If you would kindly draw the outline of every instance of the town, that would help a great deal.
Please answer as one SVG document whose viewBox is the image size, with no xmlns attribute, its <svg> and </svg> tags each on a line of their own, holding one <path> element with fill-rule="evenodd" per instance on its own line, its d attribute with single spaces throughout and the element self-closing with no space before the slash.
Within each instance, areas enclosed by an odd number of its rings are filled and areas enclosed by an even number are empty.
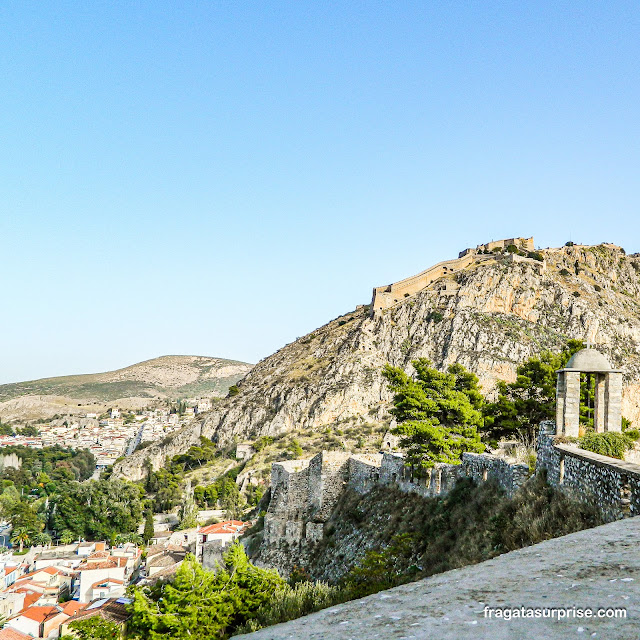
<svg viewBox="0 0 640 640">
<path fill-rule="evenodd" d="M 93 618 L 108 623 L 121 634 L 130 615 L 126 607 L 132 600 L 125 595 L 128 585 L 149 586 L 172 577 L 188 553 L 193 553 L 205 567 L 232 542 L 245 532 L 249 524 L 239 521 L 227 521 L 186 531 L 170 532 L 167 523 L 161 524 L 144 546 L 141 538 L 135 542 L 119 541 L 112 545 L 105 541 L 76 541 L 70 544 L 32 546 L 25 555 L 15 549 L 13 553 L 7 550 L 0 557 L 0 619 L 5 620 L 5 626 L 0 632 L 0 640 L 21 640 L 29 638 L 57 638 L 74 631 L 73 623 Z"/>
<path fill-rule="evenodd" d="M 0 434 L 0 447 L 20 445 L 32 448 L 42 448 L 56 445 L 74 450 L 87 449 L 95 456 L 97 473 L 114 464 L 120 458 L 131 455 L 137 448 L 162 439 L 173 431 L 186 425 L 199 415 L 211 410 L 212 402 L 207 398 L 187 401 L 178 402 L 174 407 L 153 408 L 134 412 L 126 412 L 118 408 L 113 408 L 104 414 L 88 413 L 83 416 L 57 416 L 53 419 L 43 423 L 27 425 L 2 425 L 4 433 Z"/>
</svg>

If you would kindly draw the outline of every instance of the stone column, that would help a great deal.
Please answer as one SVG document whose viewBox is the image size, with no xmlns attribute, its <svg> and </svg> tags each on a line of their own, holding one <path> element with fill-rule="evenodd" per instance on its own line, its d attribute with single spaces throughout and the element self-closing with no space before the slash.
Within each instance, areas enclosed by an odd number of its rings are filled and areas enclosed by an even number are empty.
<svg viewBox="0 0 640 640">
<path fill-rule="evenodd" d="M 621 414 L 622 392 L 622 373 L 618 371 L 613 371 L 606 374 L 604 395 L 606 408 L 605 413 L 605 431 L 612 431 L 621 432 Z"/>
<path fill-rule="evenodd" d="M 600 373 L 595 373 L 595 387 L 594 428 L 595 432 L 603 432 L 605 429 L 605 410 L 606 406 L 605 399 L 605 375 Z"/>
<path fill-rule="evenodd" d="M 564 433 L 564 412 L 566 388 L 565 379 L 565 371 L 558 371 L 557 376 L 556 401 L 556 425 L 557 433 L 561 434 Z"/>
<path fill-rule="evenodd" d="M 580 397 L 580 371 L 564 371 L 565 387 L 564 396 L 563 435 L 579 437 L 579 419 Z"/>
</svg>

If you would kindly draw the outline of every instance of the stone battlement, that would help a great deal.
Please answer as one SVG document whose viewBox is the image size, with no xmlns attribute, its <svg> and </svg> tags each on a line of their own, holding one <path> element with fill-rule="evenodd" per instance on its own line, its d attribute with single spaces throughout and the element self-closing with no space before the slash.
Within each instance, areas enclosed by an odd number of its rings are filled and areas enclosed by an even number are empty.
<svg viewBox="0 0 640 640">
<path fill-rule="evenodd" d="M 392 306 L 428 287 L 442 278 L 456 273 L 468 267 L 473 263 L 491 260 L 494 256 L 486 253 L 496 250 L 501 250 L 513 245 L 525 251 L 534 251 L 533 237 L 528 238 L 513 238 L 495 241 L 482 245 L 478 245 L 475 249 L 469 248 L 462 251 L 457 259 L 446 260 L 437 264 L 418 274 L 389 285 L 374 288 L 371 309 L 374 314 Z M 458 286 L 448 281 L 443 291 L 448 294 L 455 294 Z M 536 261 L 512 254 L 516 258 L 522 261 Z"/>
<path fill-rule="evenodd" d="M 316 543 L 324 536 L 324 526 L 343 491 L 348 488 L 364 494 L 377 485 L 396 485 L 401 491 L 418 493 L 426 498 L 444 495 L 452 488 L 458 478 L 471 477 L 480 482 L 493 479 L 511 496 L 523 484 L 529 474 L 528 466 L 521 464 L 515 464 L 494 455 L 465 453 L 461 465 L 439 463 L 419 475 L 406 465 L 403 455 L 394 453 L 355 455 L 344 452 L 321 452 L 309 460 L 290 461 L 272 464 L 271 483 L 271 499 L 266 513 L 263 544 L 269 547 L 285 544 Z"/>
</svg>

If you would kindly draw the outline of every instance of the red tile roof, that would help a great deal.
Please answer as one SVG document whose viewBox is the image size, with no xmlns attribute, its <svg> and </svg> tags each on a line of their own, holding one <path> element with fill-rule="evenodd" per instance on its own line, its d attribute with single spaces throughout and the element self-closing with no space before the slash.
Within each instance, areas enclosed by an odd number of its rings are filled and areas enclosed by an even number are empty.
<svg viewBox="0 0 640 640">
<path fill-rule="evenodd" d="M 207 535 L 214 534 L 233 534 L 238 532 L 250 524 L 240 521 L 231 520 L 203 527 L 198 530 L 198 533 Z"/>
<path fill-rule="evenodd" d="M 83 609 L 87 604 L 71 600 L 61 605 L 63 612 L 67 615 L 72 616 Z"/>
<path fill-rule="evenodd" d="M 112 578 L 105 578 L 107 579 L 100 580 L 93 584 L 91 588 L 95 588 L 101 585 L 103 585 L 108 583 L 121 584 L 119 585 L 125 584 L 124 581 Z"/>
<path fill-rule="evenodd" d="M 19 615 L 28 618 L 37 622 L 41 623 L 52 613 L 57 611 L 54 606 L 39 606 L 35 605 L 37 606 L 32 606 L 22 611 Z"/>
<path fill-rule="evenodd" d="M 53 567 L 49 566 L 44 568 L 35 570 L 31 572 L 25 574 L 20 578 L 25 580 L 25 578 L 29 579 L 36 575 L 40 573 L 46 573 L 49 575 L 56 575 L 61 573 L 61 571 Z"/>
<path fill-rule="evenodd" d="M 17 630 L 13 629 L 9 627 L 4 627 L 0 632 L 0 640 L 31 640 L 32 636 L 27 635 Z"/>
<path fill-rule="evenodd" d="M 125 567 L 127 563 L 127 559 L 123 557 L 118 557 L 116 558 L 112 558 L 99 562 L 88 562 L 78 567 L 78 571 L 101 569 L 114 568 L 121 567 Z"/>
<path fill-rule="evenodd" d="M 27 608 L 34 604 L 42 598 L 43 594 L 22 588 L 14 590 L 17 593 L 24 593 L 25 597 L 23 605 L 23 611 Z"/>
</svg>

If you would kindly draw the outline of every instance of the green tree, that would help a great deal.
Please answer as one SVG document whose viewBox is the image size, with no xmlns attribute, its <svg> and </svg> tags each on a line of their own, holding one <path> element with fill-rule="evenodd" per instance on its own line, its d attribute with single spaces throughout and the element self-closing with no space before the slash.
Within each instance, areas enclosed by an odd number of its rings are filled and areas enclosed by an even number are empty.
<svg viewBox="0 0 640 640">
<path fill-rule="evenodd" d="M 3 423 L 2 423 L 0 419 L 0 435 L 5 435 L 12 436 L 15 434 L 13 429 L 9 424 Z"/>
<path fill-rule="evenodd" d="M 560 354 L 546 351 L 538 357 L 532 358 L 517 368 L 517 379 L 512 383 L 498 382 L 498 398 L 496 402 L 484 404 L 484 434 L 492 441 L 517 436 L 534 439 L 540 421 L 554 419 L 555 412 L 557 375 L 556 371 L 564 367 L 573 354 L 583 348 L 582 341 L 570 340 Z M 587 409 L 587 399 L 593 397 L 593 392 L 587 389 L 586 381 L 582 381 L 582 398 L 581 421 L 588 422 Z"/>
<path fill-rule="evenodd" d="M 145 544 L 148 545 L 150 541 L 154 536 L 155 531 L 153 515 L 153 511 L 149 508 L 146 513 L 145 522 L 143 533 L 143 539 Z"/>
<path fill-rule="evenodd" d="M 38 505 L 34 504 L 33 506 L 25 501 L 21 500 L 12 504 L 8 511 L 7 517 L 14 529 L 24 529 L 32 536 L 38 533 L 44 528 L 44 524 L 38 516 L 36 509 Z"/>
<path fill-rule="evenodd" d="M 12 530 L 11 544 L 18 544 L 20 553 L 22 553 L 25 544 L 30 544 L 30 533 L 26 527 L 18 527 Z"/>
<path fill-rule="evenodd" d="M 50 501 L 56 508 L 52 510 L 51 523 L 54 530 L 61 531 L 67 529 L 71 531 L 77 536 L 89 539 L 112 539 L 119 533 L 136 533 L 142 520 L 144 489 L 138 485 L 120 480 L 100 480 L 81 483 L 71 482 L 62 486 L 58 495 L 50 497 Z"/>
<path fill-rule="evenodd" d="M 121 637 L 120 630 L 117 624 L 111 621 L 105 620 L 97 615 L 70 623 L 68 628 L 73 632 L 73 636 L 64 636 L 61 640 L 65 638 L 80 640 L 115 640 Z"/>
<path fill-rule="evenodd" d="M 27 425 L 17 431 L 22 435 L 28 437 L 36 437 L 40 435 L 38 428 L 33 425 Z"/>
<path fill-rule="evenodd" d="M 394 407 L 391 412 L 399 422 L 394 432 L 401 436 L 401 444 L 407 451 L 407 462 L 416 467 L 431 467 L 437 462 L 459 463 L 463 452 L 483 452 L 484 448 L 477 429 L 482 425 L 482 412 L 483 399 L 478 389 L 476 376 L 458 364 L 451 365 L 445 374 L 430 366 L 430 361 L 424 358 L 412 361 L 416 376 L 411 377 L 399 368 L 386 365 L 382 372 L 394 394 Z"/>
<path fill-rule="evenodd" d="M 34 535 L 32 539 L 33 544 L 43 546 L 49 545 L 52 540 L 51 535 L 45 532 L 41 532 Z"/>
<path fill-rule="evenodd" d="M 224 556 L 224 565 L 217 571 L 206 571 L 190 553 L 178 569 L 174 580 L 166 584 L 144 589 L 133 587 L 133 603 L 127 608 L 131 614 L 128 626 L 130 636 L 139 640 L 164 640 L 169 637 L 175 640 L 218 640 L 228 634 L 255 614 L 259 607 L 268 602 L 275 590 L 285 584 L 275 571 L 257 568 L 248 561 L 242 545 L 235 543 Z"/>
<path fill-rule="evenodd" d="M 60 543 L 64 545 L 67 545 L 72 543 L 75 539 L 73 532 L 67 529 L 66 529 L 61 532 L 60 539 Z"/>
</svg>

